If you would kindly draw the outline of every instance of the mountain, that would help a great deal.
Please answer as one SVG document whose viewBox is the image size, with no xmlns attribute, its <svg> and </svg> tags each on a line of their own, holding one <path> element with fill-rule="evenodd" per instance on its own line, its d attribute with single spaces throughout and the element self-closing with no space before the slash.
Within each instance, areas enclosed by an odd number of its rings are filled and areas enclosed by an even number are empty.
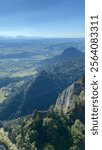
<svg viewBox="0 0 102 150">
<path fill-rule="evenodd" d="M 2 120 L 9 119 L 26 115 L 31 113 L 35 110 L 47 110 L 50 106 L 51 105 L 56 103 L 56 99 L 61 92 L 70 85 L 77 80 L 78 80 L 82 73 L 83 75 L 84 71 L 84 62 L 83 53 L 79 51 L 74 48 L 67 48 L 61 55 L 54 57 L 55 58 L 49 60 L 50 64 L 46 65 L 45 69 L 41 71 L 39 75 L 29 84 L 25 87 L 21 89 L 18 90 L 20 90 L 19 93 L 16 94 L 10 97 L 0 105 L 0 119 Z"/>
<path fill-rule="evenodd" d="M 85 88 L 84 77 L 82 76 L 79 80 L 75 82 L 70 86 L 65 89 L 58 98 L 56 103 L 55 106 L 51 106 L 48 111 L 34 111 L 33 114 L 27 116 L 12 120 L 6 121 L 3 123 L 3 127 L 6 132 L 8 132 L 8 135 L 11 141 L 16 145 L 18 149 L 23 149 L 28 150 L 26 149 L 33 150 L 49 150 L 47 149 L 56 150 L 73 150 L 71 149 L 85 150 L 85 121 L 84 123 L 85 117 L 85 109 L 84 100 L 85 96 L 84 89 Z"/>
<path fill-rule="evenodd" d="M 50 58 L 42 61 L 40 62 L 41 64 L 41 68 L 43 64 L 43 66 L 50 65 L 53 63 L 56 63 L 54 64 L 59 63 L 62 61 L 74 60 L 78 60 L 84 58 L 84 53 L 77 49 L 73 47 L 68 47 L 70 48 L 65 49 L 61 54 L 54 57 L 55 58 Z"/>
<path fill-rule="evenodd" d="M 74 112 L 76 112 L 74 117 L 73 118 L 73 119 L 77 119 L 76 118 L 80 120 L 84 123 L 85 122 L 84 117 L 85 119 L 85 81 L 84 77 L 80 77 L 82 78 L 76 82 L 75 82 L 70 86 L 63 91 L 59 96 L 56 102 L 54 110 L 55 110 L 55 112 L 68 114 L 70 112 L 70 115 L 72 115 L 71 113 Z"/>
<path fill-rule="evenodd" d="M 71 59 L 69 60 L 74 59 L 78 59 L 83 57 L 83 53 L 75 48 L 74 47 L 70 47 L 70 48 L 65 49 L 63 53 L 62 51 L 62 54 L 58 57 L 61 59 Z"/>
</svg>

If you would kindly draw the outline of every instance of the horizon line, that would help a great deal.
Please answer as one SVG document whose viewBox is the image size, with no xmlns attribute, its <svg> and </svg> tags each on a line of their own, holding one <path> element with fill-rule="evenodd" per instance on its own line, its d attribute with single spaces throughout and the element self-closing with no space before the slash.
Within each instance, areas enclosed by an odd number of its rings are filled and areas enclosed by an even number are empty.
<svg viewBox="0 0 102 150">
<path fill-rule="evenodd" d="M 65 37 L 67 36 L 63 37 L 65 36 L 59 37 L 61 36 L 57 37 L 51 36 L 52 37 L 46 36 L 30 36 L 20 35 L 14 36 L 4 35 L 0 35 L 0 38 L 20 38 L 18 39 L 22 38 L 26 38 L 24 39 L 28 38 L 33 39 L 33 38 L 38 39 L 46 39 L 53 38 L 54 39 L 59 38 L 63 38 L 61 39 L 66 38 L 66 39 L 69 38 L 73 38 L 71 39 L 78 38 L 76 39 L 84 38 L 85 40 L 85 36 L 83 37 Z"/>
</svg>

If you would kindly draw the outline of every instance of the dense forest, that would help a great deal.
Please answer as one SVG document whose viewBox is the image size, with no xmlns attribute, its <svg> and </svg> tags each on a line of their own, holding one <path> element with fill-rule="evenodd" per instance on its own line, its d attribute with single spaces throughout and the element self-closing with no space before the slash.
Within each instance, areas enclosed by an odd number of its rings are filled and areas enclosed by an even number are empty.
<svg viewBox="0 0 102 150">
<path fill-rule="evenodd" d="M 19 150 L 84 150 L 85 148 L 85 103 L 84 98 L 85 100 L 84 89 L 84 79 L 83 77 L 77 82 L 76 83 L 74 89 L 73 87 L 73 92 L 71 98 L 71 99 L 68 110 L 65 113 L 62 105 L 62 109 L 55 109 L 60 106 L 58 106 L 58 101 L 62 101 L 59 97 L 57 100 L 56 105 L 52 105 L 49 109 L 48 111 L 34 111 L 32 115 L 28 115 L 14 120 L 9 121 L 1 122 L 1 125 L 8 134 L 8 137 L 17 148 Z M 66 91 L 62 91 L 62 95 L 66 94 Z M 79 90 L 79 84 L 82 89 L 83 90 Z M 70 87 L 71 86 L 66 89 L 68 93 Z M 65 97 L 64 101 L 68 100 Z"/>
</svg>

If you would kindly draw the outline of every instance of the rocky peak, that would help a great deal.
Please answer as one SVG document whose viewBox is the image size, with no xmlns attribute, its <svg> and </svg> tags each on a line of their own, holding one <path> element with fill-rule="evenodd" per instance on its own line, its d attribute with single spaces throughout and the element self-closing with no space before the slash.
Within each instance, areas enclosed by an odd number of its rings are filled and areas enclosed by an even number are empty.
<svg viewBox="0 0 102 150">
<path fill-rule="evenodd" d="M 85 87 L 84 86 L 83 80 L 82 79 L 77 82 L 75 82 L 61 93 L 58 98 L 56 102 L 55 109 L 55 111 L 59 112 L 57 111 L 62 111 L 66 113 L 66 111 L 67 113 L 70 106 L 71 104 L 72 106 L 73 101 L 78 100 L 76 99 L 80 99 L 81 96 L 79 95 L 82 95 L 83 92 Z"/>
</svg>

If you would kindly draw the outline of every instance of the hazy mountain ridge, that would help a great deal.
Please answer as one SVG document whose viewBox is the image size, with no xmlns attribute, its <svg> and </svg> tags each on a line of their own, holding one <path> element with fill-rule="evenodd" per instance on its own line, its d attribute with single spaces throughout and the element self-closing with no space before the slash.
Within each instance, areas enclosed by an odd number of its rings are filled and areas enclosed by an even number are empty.
<svg viewBox="0 0 102 150">
<path fill-rule="evenodd" d="M 73 47 L 68 47 L 70 48 L 65 49 L 61 54 L 56 56 L 53 58 L 46 59 L 40 62 L 41 64 L 41 68 L 42 66 L 42 65 L 46 67 L 46 65 L 56 64 L 57 63 L 61 63 L 63 61 L 74 60 L 78 60 L 84 58 L 84 53 Z"/>
</svg>

